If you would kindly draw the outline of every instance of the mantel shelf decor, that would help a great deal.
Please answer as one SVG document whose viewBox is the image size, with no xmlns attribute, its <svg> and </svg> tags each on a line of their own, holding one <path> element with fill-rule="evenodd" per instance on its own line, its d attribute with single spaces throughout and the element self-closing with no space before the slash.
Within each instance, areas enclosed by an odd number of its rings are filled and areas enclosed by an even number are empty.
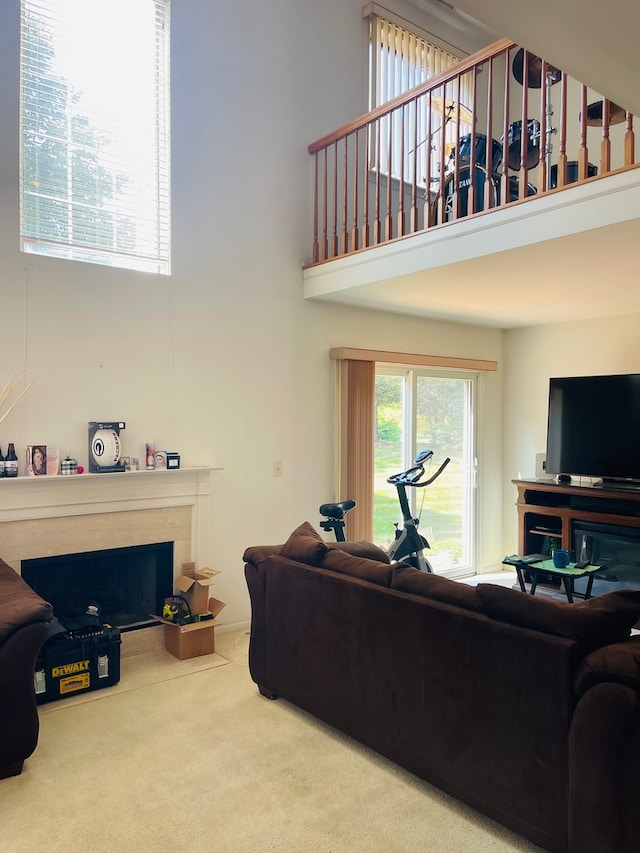
<svg viewBox="0 0 640 853">
<path fill-rule="evenodd" d="M 0 391 L 0 423 L 5 420 L 16 406 L 27 394 L 33 384 L 33 380 L 28 380 L 20 392 L 14 393 L 18 380 L 7 379 Z"/>
</svg>

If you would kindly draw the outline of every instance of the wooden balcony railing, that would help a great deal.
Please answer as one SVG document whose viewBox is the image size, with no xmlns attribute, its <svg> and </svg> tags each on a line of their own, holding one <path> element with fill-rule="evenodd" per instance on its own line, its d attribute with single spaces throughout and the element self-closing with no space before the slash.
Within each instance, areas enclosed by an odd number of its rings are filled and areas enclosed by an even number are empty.
<svg viewBox="0 0 640 853">
<path fill-rule="evenodd" d="M 538 57 L 504 39 L 308 146 L 314 161 L 314 231 L 311 265 L 449 224 L 463 217 L 480 215 L 579 183 L 598 179 L 613 172 L 634 167 L 637 157 L 632 115 Z M 460 99 L 464 92 L 469 102 Z"/>
</svg>

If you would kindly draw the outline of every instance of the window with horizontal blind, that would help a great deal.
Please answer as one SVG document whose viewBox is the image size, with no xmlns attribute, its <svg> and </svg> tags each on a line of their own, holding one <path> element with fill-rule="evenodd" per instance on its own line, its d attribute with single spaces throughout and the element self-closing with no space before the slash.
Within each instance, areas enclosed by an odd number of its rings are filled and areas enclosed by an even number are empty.
<svg viewBox="0 0 640 853">
<path fill-rule="evenodd" d="M 20 83 L 20 223 L 23 252 L 163 274 L 170 274 L 169 34 L 170 0 L 26 0 L 21 0 Z"/>
<path fill-rule="evenodd" d="M 426 33 L 421 32 L 409 22 L 386 15 L 386 10 L 370 3 L 362 12 L 369 19 L 370 37 L 370 88 L 369 92 L 370 110 L 380 106 L 445 70 L 450 69 L 461 61 L 454 48 L 440 44 Z M 427 144 L 428 113 L 426 100 L 422 99 L 417 103 L 416 111 L 405 116 L 399 110 L 381 119 L 380 135 L 383 140 L 391 133 L 393 154 L 390 174 L 396 179 L 403 175 L 407 181 L 413 181 L 414 156 L 413 139 L 420 139 L 418 147 Z M 452 109 L 453 99 L 447 95 L 443 111 L 431 115 L 431 131 L 433 135 L 444 131 L 446 150 L 450 151 L 455 145 L 455 122 L 449 122 L 447 108 Z M 473 78 L 471 72 L 460 77 L 460 103 L 467 105 L 471 103 Z M 431 173 L 435 175 L 438 165 L 437 153 L 432 151 Z M 463 136 L 470 131 L 470 126 L 460 122 L 460 131 Z M 372 164 L 375 154 L 375 140 L 372 140 Z M 417 179 L 420 184 L 424 176 L 418 174 Z"/>
</svg>

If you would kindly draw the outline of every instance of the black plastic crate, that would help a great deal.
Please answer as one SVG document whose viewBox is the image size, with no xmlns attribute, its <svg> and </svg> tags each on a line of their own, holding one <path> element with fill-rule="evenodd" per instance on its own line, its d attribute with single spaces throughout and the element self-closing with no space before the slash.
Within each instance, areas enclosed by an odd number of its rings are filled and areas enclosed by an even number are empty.
<svg viewBox="0 0 640 853">
<path fill-rule="evenodd" d="M 37 705 L 114 685 L 120 681 L 120 657 L 121 633 L 119 628 L 107 627 L 87 627 L 58 634 L 44 643 L 36 660 L 34 682 Z"/>
</svg>

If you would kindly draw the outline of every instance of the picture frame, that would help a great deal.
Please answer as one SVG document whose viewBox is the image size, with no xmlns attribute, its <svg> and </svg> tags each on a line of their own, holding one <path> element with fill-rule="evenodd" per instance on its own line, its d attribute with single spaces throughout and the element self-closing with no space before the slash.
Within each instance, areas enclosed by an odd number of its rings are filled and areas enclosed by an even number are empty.
<svg viewBox="0 0 640 853">
<path fill-rule="evenodd" d="M 37 444 L 35 445 L 28 445 L 26 448 L 26 465 L 29 476 L 45 476 L 47 473 L 47 445 Z"/>
</svg>

